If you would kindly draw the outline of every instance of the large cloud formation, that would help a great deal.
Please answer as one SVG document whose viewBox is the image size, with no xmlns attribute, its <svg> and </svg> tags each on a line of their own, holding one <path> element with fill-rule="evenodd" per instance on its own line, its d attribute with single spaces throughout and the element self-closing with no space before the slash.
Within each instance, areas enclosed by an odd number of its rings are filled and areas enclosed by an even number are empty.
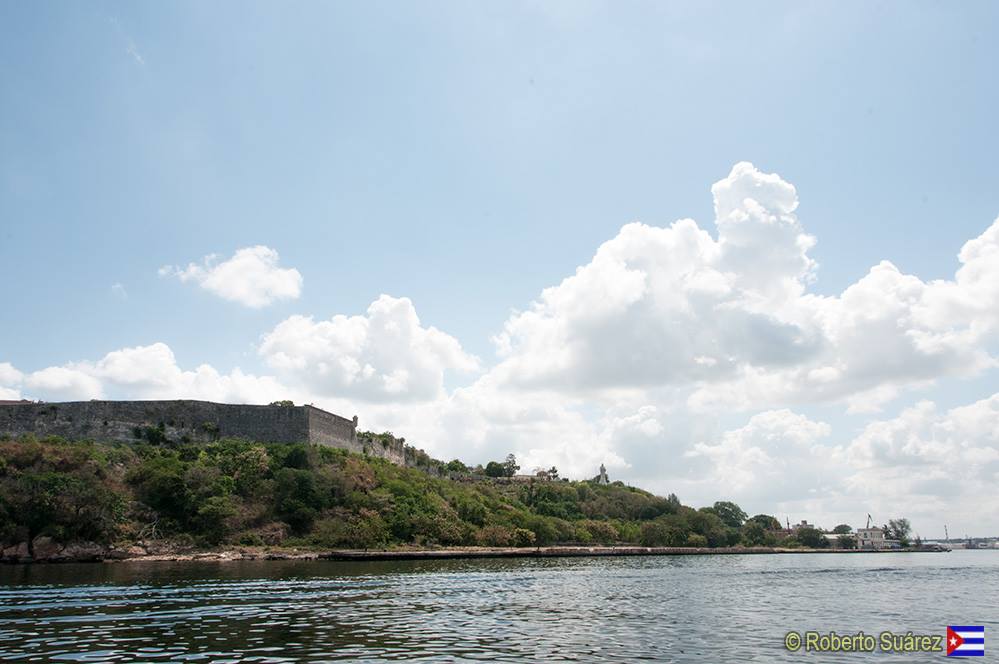
<svg viewBox="0 0 999 664">
<path fill-rule="evenodd" d="M 963 524 L 966 528 L 996 527 L 995 515 L 999 514 L 999 498 L 994 489 L 999 483 L 999 393 L 973 403 L 941 412 L 933 402 L 924 400 L 904 410 L 895 418 L 872 422 L 841 453 L 852 471 L 847 478 L 847 488 L 851 496 L 862 497 L 877 510 L 899 509 L 898 500 L 903 497 L 906 509 L 926 523 L 934 518 Z M 976 523 L 964 515 L 977 515 L 986 523 Z M 942 523 L 932 523 L 938 530 Z"/>
<path fill-rule="evenodd" d="M 253 376 L 236 369 L 225 376 L 208 364 L 203 364 L 192 370 L 182 370 L 178 364 L 171 349 L 164 343 L 158 342 L 150 345 L 120 349 L 109 353 L 96 362 L 83 361 L 45 368 L 25 375 L 5 365 L 21 377 L 19 381 L 28 395 L 53 400 L 83 400 L 109 398 L 140 399 L 167 399 L 184 398 L 247 403 L 257 403 L 286 398 L 288 391 L 275 378 Z M 0 370 L 0 386 L 4 385 L 4 374 Z"/>
<path fill-rule="evenodd" d="M 443 396 L 445 371 L 471 372 L 478 368 L 478 359 L 464 352 L 455 338 L 433 327 L 422 327 L 411 300 L 382 295 L 368 307 L 366 317 L 337 315 L 329 320 L 315 322 L 314 318 L 297 315 L 286 319 L 264 336 L 258 350 L 269 365 L 292 384 L 324 397 L 347 396 L 364 401 L 425 401 Z"/>
<path fill-rule="evenodd" d="M 568 391 L 679 386 L 692 388 L 688 402 L 694 409 L 755 408 L 795 402 L 847 400 L 855 410 L 876 410 L 904 388 L 948 375 L 969 376 L 996 364 L 981 342 L 995 332 L 999 297 L 999 221 L 964 247 L 959 257 L 963 265 L 952 281 L 924 282 L 884 261 L 837 297 L 823 297 L 806 292 L 817 266 L 808 254 L 816 240 L 804 232 L 794 212 L 798 203 L 795 188 L 775 175 L 762 173 L 745 162 L 712 187 L 716 214 L 717 240 L 689 218 L 663 228 L 633 223 L 600 247 L 592 260 L 556 286 L 545 289 L 528 310 L 513 315 L 495 339 L 503 359 L 495 371 L 503 382 L 523 388 L 545 387 Z"/>
<path fill-rule="evenodd" d="M 747 509 L 827 524 L 861 521 L 869 510 L 881 519 L 904 514 L 932 532 L 952 507 L 969 516 L 983 503 L 991 516 L 963 519 L 968 528 L 999 528 L 999 505 L 986 496 L 999 477 L 999 394 L 943 413 L 925 397 L 939 383 L 995 371 L 999 323 L 999 220 L 963 246 L 953 278 L 926 282 L 885 261 L 837 295 L 817 295 L 809 290 L 819 268 L 810 253 L 816 241 L 799 222 L 796 189 L 779 177 L 742 162 L 712 188 L 715 216 L 713 230 L 686 218 L 663 227 L 632 222 L 599 247 L 591 260 L 508 319 L 495 336 L 498 359 L 485 369 L 451 334 L 422 324 L 410 299 L 381 296 L 362 314 L 319 319 L 303 315 L 290 316 L 260 337 L 257 351 L 270 376 L 218 371 L 209 365 L 183 370 L 166 343 L 117 350 L 94 362 L 80 362 L 28 372 L 0 363 L 0 398 L 180 397 L 259 402 L 282 398 L 314 403 L 345 415 L 359 414 L 364 428 L 393 430 L 438 456 L 482 463 L 514 451 L 525 468 L 555 465 L 570 477 L 592 476 L 601 462 L 617 477 L 700 504 L 721 498 L 736 499 Z M 300 274 L 280 287 L 261 287 L 277 267 L 277 254 L 258 246 L 223 263 L 167 270 L 252 307 L 299 294 Z M 923 401 L 899 411 L 917 388 Z M 243 278 L 231 264 L 253 266 Z"/>
</svg>

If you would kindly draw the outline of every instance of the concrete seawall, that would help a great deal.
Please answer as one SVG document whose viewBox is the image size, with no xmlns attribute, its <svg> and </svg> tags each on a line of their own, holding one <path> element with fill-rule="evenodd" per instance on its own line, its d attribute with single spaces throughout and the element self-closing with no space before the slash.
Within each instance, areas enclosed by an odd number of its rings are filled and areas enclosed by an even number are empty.
<svg viewBox="0 0 999 664">
<path fill-rule="evenodd" d="M 895 551 L 785 548 L 771 547 L 723 547 L 717 548 L 695 547 L 579 546 L 518 547 L 460 547 L 435 549 L 357 550 L 305 550 L 285 548 L 274 549 L 247 547 L 201 551 L 188 548 L 180 549 L 167 544 L 146 548 L 135 546 L 123 548 L 87 543 L 60 545 L 47 539 L 36 543 L 36 560 L 28 557 L 26 543 L 0 551 L 0 563 L 123 562 L 219 561 L 286 560 L 370 561 L 511 558 L 600 557 L 645 556 L 827 554 L 873 554 L 934 552 L 927 549 Z"/>
<path fill-rule="evenodd" d="M 890 553 L 885 551 L 854 549 L 820 549 L 765 547 L 646 547 L 624 546 L 550 546 L 546 547 L 475 547 L 431 550 L 335 551 L 317 554 L 317 558 L 333 560 L 412 560 L 490 558 L 524 558 L 614 556 L 722 555 L 770 554 L 867 554 Z"/>
</svg>

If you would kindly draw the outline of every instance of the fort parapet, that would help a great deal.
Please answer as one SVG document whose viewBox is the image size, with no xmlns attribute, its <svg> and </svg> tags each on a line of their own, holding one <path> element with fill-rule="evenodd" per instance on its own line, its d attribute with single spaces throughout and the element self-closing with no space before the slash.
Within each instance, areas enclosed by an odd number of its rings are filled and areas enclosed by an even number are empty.
<svg viewBox="0 0 999 664">
<path fill-rule="evenodd" d="M 40 437 L 55 435 L 71 440 L 86 439 L 98 441 L 135 442 L 139 440 L 205 443 L 224 438 L 239 438 L 253 441 L 288 443 L 309 442 L 384 458 L 399 465 L 423 466 L 429 457 L 421 451 L 405 445 L 404 440 L 383 434 L 374 437 L 357 435 L 357 416 L 348 419 L 312 406 L 224 404 L 195 400 L 130 401 L 93 401 L 76 402 L 0 402 L 0 434 L 17 437 L 30 433 Z"/>
</svg>

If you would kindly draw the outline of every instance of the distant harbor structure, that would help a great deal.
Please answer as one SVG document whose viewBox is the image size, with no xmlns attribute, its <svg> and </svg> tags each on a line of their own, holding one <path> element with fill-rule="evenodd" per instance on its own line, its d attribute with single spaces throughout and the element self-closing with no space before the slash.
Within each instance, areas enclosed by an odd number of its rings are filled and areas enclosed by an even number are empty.
<svg viewBox="0 0 999 664">
<path fill-rule="evenodd" d="M 93 401 L 55 402 L 0 401 L 0 435 L 16 437 L 31 434 L 41 437 L 56 436 L 71 440 L 134 442 L 145 440 L 151 442 L 207 443 L 224 438 L 238 438 L 253 441 L 287 443 L 313 443 L 383 458 L 399 465 L 422 466 L 430 459 L 423 451 L 406 445 L 404 440 L 384 433 L 371 437 L 357 434 L 358 417 L 349 419 L 309 405 L 296 406 L 287 401 L 266 405 L 228 404 L 194 400 L 118 401 Z"/>
</svg>

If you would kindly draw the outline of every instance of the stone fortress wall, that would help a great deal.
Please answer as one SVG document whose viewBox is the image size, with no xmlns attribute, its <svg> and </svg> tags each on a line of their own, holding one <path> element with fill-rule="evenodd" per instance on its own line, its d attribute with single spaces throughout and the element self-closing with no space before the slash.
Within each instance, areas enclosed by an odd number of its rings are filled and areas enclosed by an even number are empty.
<svg viewBox="0 0 999 664">
<path fill-rule="evenodd" d="M 309 442 L 383 458 L 399 465 L 423 465 L 416 460 L 427 455 L 406 445 L 403 439 L 382 435 L 373 439 L 357 435 L 358 418 L 348 419 L 312 406 L 225 404 L 192 400 L 137 401 L 93 401 L 77 402 L 0 402 L 0 435 L 19 436 L 31 433 L 39 437 L 54 435 L 70 440 L 86 439 L 98 441 L 135 442 L 139 440 L 165 440 L 177 442 L 209 442 L 223 438 L 239 438 L 253 441 L 286 443 Z"/>
</svg>

